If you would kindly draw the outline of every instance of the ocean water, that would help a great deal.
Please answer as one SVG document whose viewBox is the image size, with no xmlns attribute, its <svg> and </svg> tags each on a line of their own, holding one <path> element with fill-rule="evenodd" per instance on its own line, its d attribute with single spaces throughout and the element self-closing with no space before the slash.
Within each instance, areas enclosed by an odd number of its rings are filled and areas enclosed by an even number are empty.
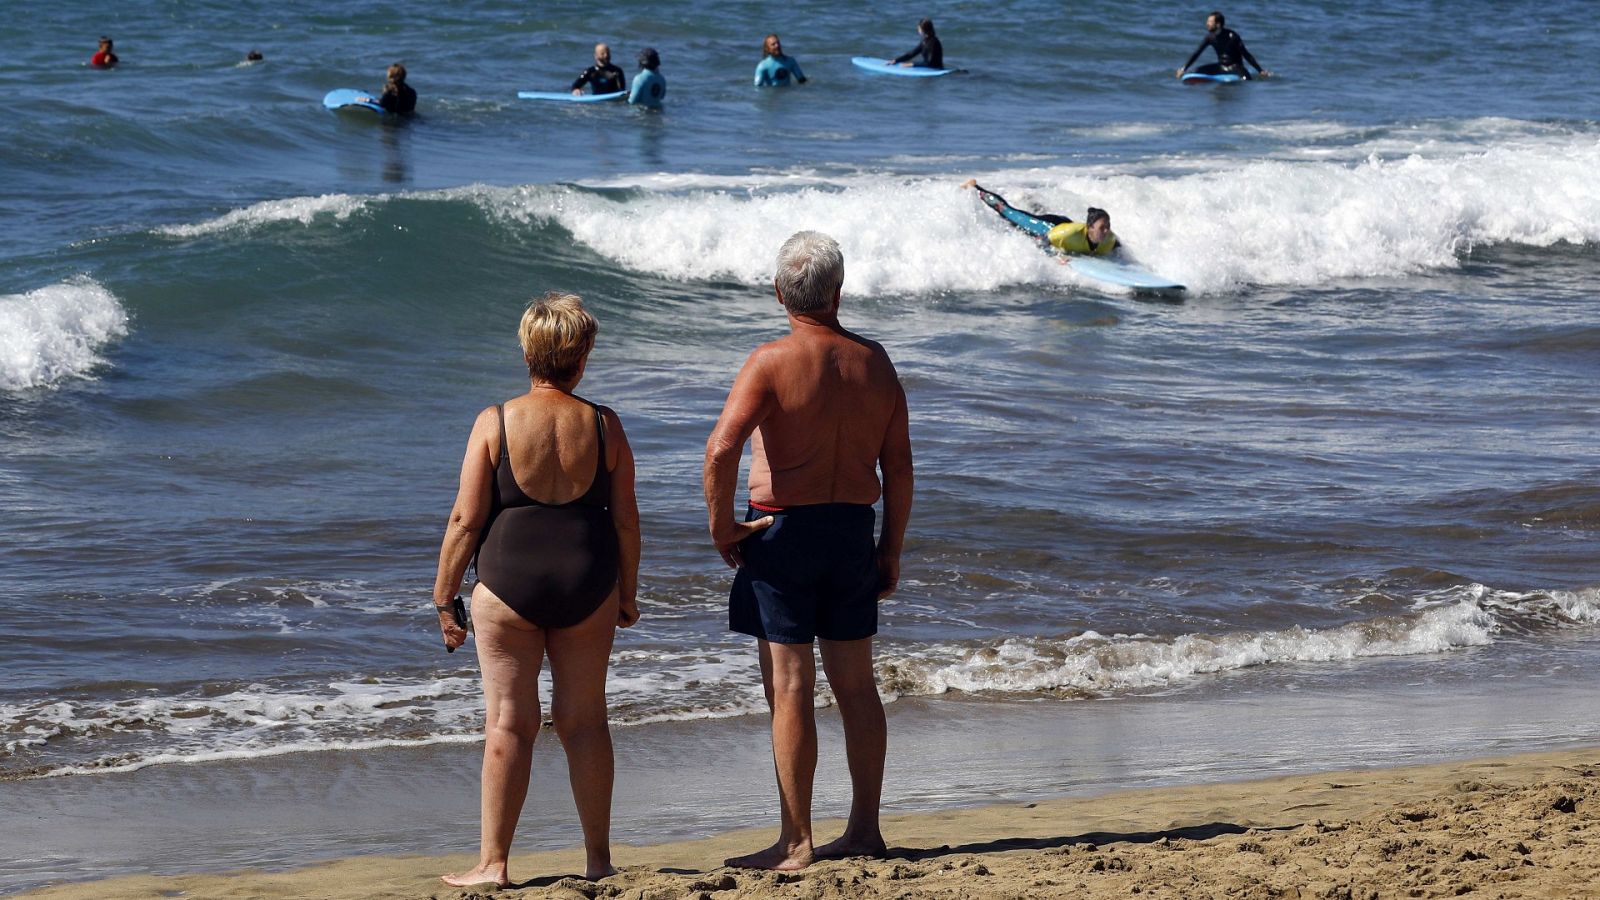
<svg viewBox="0 0 1600 900">
<path fill-rule="evenodd" d="M 8 98 L 0 164 L 0 779 L 85 779 L 157 765 L 473 741 L 482 715 L 473 656 L 441 652 L 428 596 L 466 432 L 479 409 L 526 389 L 514 328 L 525 300 L 552 288 L 580 292 L 603 324 L 582 394 L 619 410 L 638 456 L 645 541 L 639 626 L 620 635 L 609 687 L 618 726 L 760 716 L 751 642 L 725 631 L 726 571 L 705 537 L 699 475 L 703 442 L 744 354 L 785 327 L 768 288 L 777 245 L 801 227 L 833 233 L 846 253 L 845 324 L 886 344 L 908 391 L 919 479 L 900 592 L 882 607 L 879 665 L 885 696 L 1072 705 L 1213 697 L 1248 678 L 1251 691 L 1289 692 L 1305 681 L 1391 695 L 1440 671 L 1517 686 L 1594 670 L 1600 659 L 1600 297 L 1600 103 L 1586 3 L 1349 4 L 1306 0 L 1228 6 L 1229 20 L 1278 79 L 1219 89 L 1183 87 L 1171 75 L 1199 39 L 1204 11 L 1144 1 L 1082 10 L 1043 2 L 762 5 L 684 0 L 618 9 L 597 35 L 590 5 L 485 3 L 431 8 L 385 3 L 71 3 L 18 10 L 0 26 L 0 91 Z M 956 186 L 969 176 L 1037 210 L 1107 208 L 1134 259 L 1191 287 L 1181 302 L 1150 302 L 1077 281 Z M 586 63 L 597 38 L 628 68 L 641 45 L 658 48 L 670 89 L 664 112 L 518 102 L 517 89 L 561 89 Z M 421 98 L 417 119 L 392 125 L 324 111 L 318 99 L 334 86 L 376 87 L 390 61 L 404 59 Z M 919 15 L 932 13 L 958 76 L 925 80 L 870 77 L 847 60 L 908 50 Z M 749 87 L 762 35 L 776 29 L 813 82 L 781 93 Z M 115 36 L 123 65 L 105 73 L 83 66 L 100 32 Z M 1594 738 L 1594 723 L 1573 721 L 1537 737 Z"/>
</svg>

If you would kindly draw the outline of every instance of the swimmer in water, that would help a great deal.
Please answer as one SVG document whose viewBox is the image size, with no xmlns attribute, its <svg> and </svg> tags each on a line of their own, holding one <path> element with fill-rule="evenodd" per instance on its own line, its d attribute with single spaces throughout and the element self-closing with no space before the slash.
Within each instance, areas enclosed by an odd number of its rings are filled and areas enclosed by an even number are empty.
<svg viewBox="0 0 1600 900">
<path fill-rule="evenodd" d="M 397 62 L 388 67 L 386 83 L 382 92 L 376 101 L 386 112 L 408 116 L 414 112 L 417 101 L 417 94 L 406 82 L 407 73 L 403 64 Z"/>
<path fill-rule="evenodd" d="M 607 94 L 623 92 L 627 87 L 626 76 L 621 68 L 611 63 L 609 45 L 599 42 L 594 49 L 594 65 L 584 70 L 572 84 L 570 92 L 574 95 L 582 95 L 585 84 L 589 86 L 593 94 Z"/>
<path fill-rule="evenodd" d="M 759 87 L 771 86 L 776 87 L 787 86 L 792 83 L 806 84 L 807 80 L 796 61 L 783 53 L 780 37 L 775 33 L 766 35 L 763 44 L 763 58 L 755 70 L 754 86 Z"/>
<path fill-rule="evenodd" d="M 659 72 L 660 60 L 657 51 L 652 48 L 645 48 L 637 55 L 642 70 L 635 76 L 627 99 L 628 103 L 659 110 L 666 91 L 666 80 Z"/>
<path fill-rule="evenodd" d="M 119 58 L 113 51 L 113 40 L 106 36 L 101 36 L 98 41 L 98 48 L 91 58 L 90 65 L 96 68 L 111 68 L 118 64 Z"/>
<path fill-rule="evenodd" d="M 1109 214 L 1104 210 L 1092 207 L 1088 209 L 1085 222 L 1076 222 L 1065 216 L 1027 212 L 1013 207 L 999 195 L 984 189 L 972 178 L 961 186 L 976 190 L 981 200 L 1009 223 L 1028 234 L 1040 243 L 1062 253 L 1104 256 L 1112 254 L 1118 247 L 1118 237 L 1111 231 Z"/>
</svg>

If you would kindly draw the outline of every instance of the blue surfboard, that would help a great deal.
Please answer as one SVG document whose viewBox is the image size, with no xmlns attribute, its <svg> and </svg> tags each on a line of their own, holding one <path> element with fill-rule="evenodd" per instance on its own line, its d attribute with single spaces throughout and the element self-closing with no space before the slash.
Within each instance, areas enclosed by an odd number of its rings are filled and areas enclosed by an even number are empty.
<svg viewBox="0 0 1600 900">
<path fill-rule="evenodd" d="M 1243 76 L 1233 73 L 1216 73 L 1188 72 L 1181 77 L 1182 84 L 1228 84 L 1242 82 L 1246 80 Z"/>
<path fill-rule="evenodd" d="M 323 99 L 324 106 L 328 109 L 335 110 L 350 108 L 358 108 L 372 111 L 382 114 L 386 112 L 370 92 L 353 89 L 336 89 L 329 92 Z"/>
<path fill-rule="evenodd" d="M 517 95 L 520 99 L 569 102 L 578 103 L 590 103 L 611 101 L 624 99 L 627 95 L 627 91 L 599 94 L 584 94 L 576 95 L 566 92 L 519 91 Z"/>
<path fill-rule="evenodd" d="M 913 77 L 935 77 L 950 74 L 957 70 L 949 69 L 941 69 L 913 66 L 902 66 L 889 63 L 880 58 L 858 56 L 852 58 L 852 62 L 855 66 L 874 74 Z"/>
<path fill-rule="evenodd" d="M 1072 255 L 1065 257 L 1071 270 L 1080 276 L 1105 284 L 1132 289 L 1136 293 L 1176 294 L 1185 290 L 1183 285 L 1132 264 L 1102 257 Z"/>
</svg>

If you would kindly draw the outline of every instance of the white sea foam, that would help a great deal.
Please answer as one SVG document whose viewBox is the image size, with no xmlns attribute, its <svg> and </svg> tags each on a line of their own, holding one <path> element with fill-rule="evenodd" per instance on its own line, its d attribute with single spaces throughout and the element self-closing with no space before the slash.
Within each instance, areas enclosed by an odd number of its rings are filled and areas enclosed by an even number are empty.
<svg viewBox="0 0 1600 900">
<path fill-rule="evenodd" d="M 217 218 L 198 223 L 163 226 L 155 229 L 157 233 L 174 237 L 189 238 L 214 235 L 226 232 L 246 232 L 277 223 L 294 222 L 307 226 L 320 217 L 328 217 L 336 221 L 343 221 L 372 204 L 387 199 L 384 195 L 366 197 L 344 194 L 326 194 L 312 197 L 296 197 L 260 202 L 244 208 L 231 211 Z"/>
<path fill-rule="evenodd" d="M 78 277 L 22 294 L 0 296 L 0 391 L 16 391 L 53 385 L 70 378 L 83 378 L 106 361 L 98 353 L 108 343 L 127 334 L 128 315 L 113 293 L 89 277 Z"/>
<path fill-rule="evenodd" d="M 1114 164 L 1052 166 L 938 176 L 875 173 L 831 174 L 811 168 L 734 175 L 670 174 L 608 179 L 594 186 L 635 189 L 625 194 L 552 185 L 505 188 L 480 186 L 397 195 L 300 197 L 259 203 L 206 222 L 162 228 L 162 234 L 189 237 L 257 229 L 273 223 L 343 221 L 399 196 L 422 201 L 473 203 L 507 227 L 556 224 L 593 251 L 628 269 L 680 280 L 727 280 L 764 285 L 778 245 L 796 229 L 818 229 L 838 237 L 846 252 L 846 290 L 852 293 L 980 292 L 1015 284 L 1072 285 L 1076 275 L 1039 252 L 956 184 L 970 174 L 1021 206 L 1079 217 L 1090 204 L 1111 210 L 1116 230 L 1134 260 L 1203 293 L 1245 285 L 1302 285 L 1376 277 L 1400 277 L 1455 267 L 1475 247 L 1505 243 L 1534 246 L 1600 241 L 1600 140 L 1590 133 L 1489 119 L 1448 128 L 1423 125 L 1362 139 L 1362 129 L 1338 124 L 1288 123 L 1270 129 L 1286 142 L 1276 158 L 1178 156 Z"/>
<path fill-rule="evenodd" d="M 1328 662 L 1369 657 L 1429 654 L 1491 643 L 1497 620 L 1477 604 L 1463 602 L 1430 609 L 1415 616 L 1362 621 L 1327 629 L 1291 628 L 1279 631 L 1181 635 L 1171 639 L 1141 635 L 1104 636 L 1092 631 L 1062 640 L 1011 638 L 979 649 L 936 646 L 893 665 L 890 682 L 900 693 L 989 692 L 1090 692 L 1098 694 L 1163 687 L 1200 676 L 1271 664 Z"/>
<path fill-rule="evenodd" d="M 1510 592 L 1470 583 L 1422 595 L 1406 613 L 1328 627 L 1175 635 L 1107 635 L 1091 632 L 1060 638 L 1010 638 L 996 641 L 884 646 L 877 665 L 886 697 L 948 693 L 1043 693 L 1069 697 L 1171 689 L 1213 675 L 1252 668 L 1437 654 L 1491 644 L 1503 633 L 1525 634 L 1540 629 L 1592 628 L 1600 623 L 1600 590 Z M 372 677 L 325 682 L 242 685 L 223 692 L 195 691 L 181 696 L 80 699 L 51 698 L 0 706 L 0 768 L 38 776 L 125 771 L 150 765 L 273 756 L 288 753 L 478 740 L 481 730 L 481 688 L 474 670 L 466 669 L 432 678 Z M 765 703 L 747 646 L 732 643 L 692 649 L 621 647 L 615 652 L 607 691 L 614 723 L 620 726 L 726 718 L 765 712 Z M 824 684 L 818 684 L 818 703 L 832 700 Z M 548 672 L 539 690 L 549 700 Z"/>
<path fill-rule="evenodd" d="M 1090 203 L 1112 210 L 1116 229 L 1134 259 L 1203 293 L 1245 284 L 1316 284 L 1336 279 L 1403 276 L 1455 267 L 1475 247 L 1504 243 L 1539 246 L 1600 241 L 1600 142 L 1588 134 L 1526 138 L 1485 149 L 1389 157 L 1371 153 L 1360 160 L 1205 160 L 1199 172 L 1166 164 L 1167 175 L 1148 164 L 1011 170 L 978 176 L 1016 204 L 1080 217 Z M 561 189 L 475 190 L 474 199 L 503 220 L 559 224 L 582 242 L 623 267 L 677 279 L 765 283 L 776 247 L 793 231 L 809 227 L 833 234 L 846 249 L 846 290 L 853 293 L 981 291 L 1018 283 L 1071 283 L 1070 269 L 1055 265 L 948 178 L 866 175 L 837 178 L 824 185 L 811 175 L 785 188 L 771 175 L 751 178 L 743 189 L 720 177 L 716 186 L 651 192 L 622 202 L 610 196 Z"/>
</svg>

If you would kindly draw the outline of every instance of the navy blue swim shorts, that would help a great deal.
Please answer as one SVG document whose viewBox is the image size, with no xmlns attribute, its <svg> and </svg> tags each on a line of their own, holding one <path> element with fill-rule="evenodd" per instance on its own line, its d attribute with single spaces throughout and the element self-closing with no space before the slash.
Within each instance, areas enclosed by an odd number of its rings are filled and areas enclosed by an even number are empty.
<svg viewBox="0 0 1600 900">
<path fill-rule="evenodd" d="M 834 503 L 790 507 L 776 512 L 749 507 L 746 522 L 772 514 L 775 523 L 740 543 L 744 564 L 738 571 L 730 594 L 729 629 L 777 643 L 809 643 L 818 638 L 839 641 L 864 639 L 877 633 L 878 581 L 875 541 L 875 511 L 871 505 Z"/>
</svg>

